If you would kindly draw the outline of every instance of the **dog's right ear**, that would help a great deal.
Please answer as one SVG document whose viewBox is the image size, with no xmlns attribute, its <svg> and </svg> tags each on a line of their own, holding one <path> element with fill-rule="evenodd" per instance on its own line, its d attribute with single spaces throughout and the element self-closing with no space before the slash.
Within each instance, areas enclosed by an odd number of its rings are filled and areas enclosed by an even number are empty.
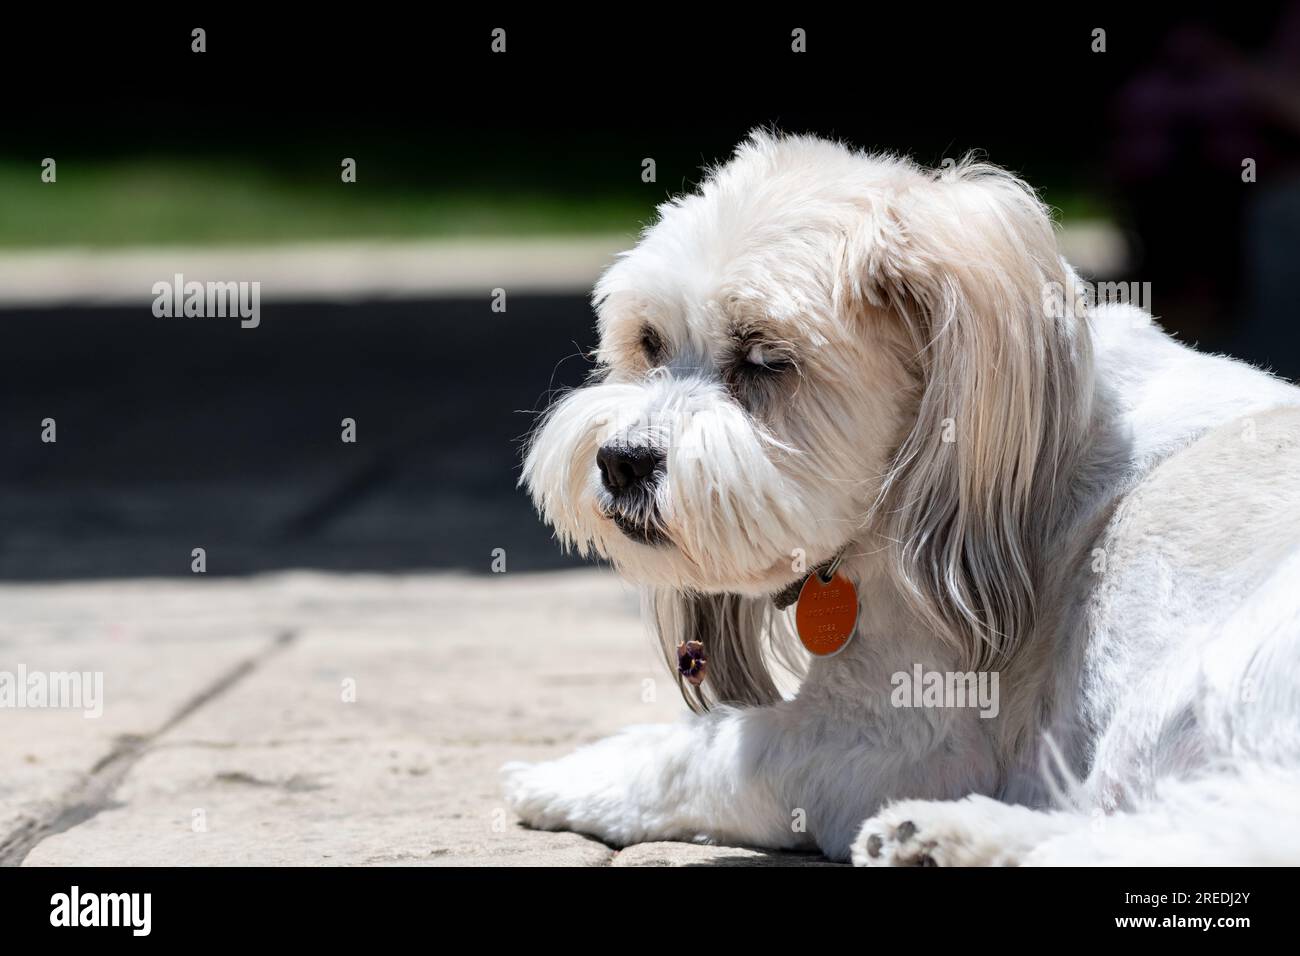
<svg viewBox="0 0 1300 956">
<path fill-rule="evenodd" d="M 769 598 L 753 598 L 730 594 L 700 594 L 668 588 L 646 586 L 642 591 L 643 616 L 654 630 L 667 663 L 689 708 L 698 713 L 717 705 L 760 706 L 783 699 L 774 676 L 774 666 L 796 674 L 801 665 L 790 655 L 786 623 Z M 696 687 L 679 675 L 677 649 L 681 643 L 694 640 L 702 642 L 706 659 L 705 681 Z"/>
</svg>

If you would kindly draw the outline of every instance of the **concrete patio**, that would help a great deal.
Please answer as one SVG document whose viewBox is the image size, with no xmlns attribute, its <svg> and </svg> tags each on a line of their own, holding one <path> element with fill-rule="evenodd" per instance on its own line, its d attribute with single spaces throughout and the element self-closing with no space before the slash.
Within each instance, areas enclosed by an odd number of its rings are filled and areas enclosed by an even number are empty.
<svg viewBox="0 0 1300 956">
<path fill-rule="evenodd" d="M 0 865 L 830 865 L 819 857 L 657 842 L 618 851 L 577 834 L 528 831 L 503 807 L 495 771 L 507 759 L 548 759 L 632 723 L 674 720 L 685 710 L 640 624 L 634 593 L 605 570 L 534 573 L 339 574 L 292 572 L 229 578 L 143 579 L 0 585 L 0 670 L 103 672 L 103 715 L 96 719 L 71 710 L 0 709 Z"/>
</svg>

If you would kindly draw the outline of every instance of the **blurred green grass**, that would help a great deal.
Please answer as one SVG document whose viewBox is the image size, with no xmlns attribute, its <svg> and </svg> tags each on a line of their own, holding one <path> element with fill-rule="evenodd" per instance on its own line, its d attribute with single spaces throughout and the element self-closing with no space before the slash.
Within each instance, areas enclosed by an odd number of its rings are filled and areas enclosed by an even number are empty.
<svg viewBox="0 0 1300 956">
<path fill-rule="evenodd" d="M 0 156 L 0 248 L 30 248 L 75 245 L 98 247 L 142 245 L 273 243 L 299 241 L 614 233 L 634 235 L 668 193 L 688 187 L 684 166 L 660 177 L 660 185 L 644 185 L 631 176 L 632 188 L 578 175 L 548 182 L 545 176 L 528 176 L 528 164 L 430 176 L 360 160 L 357 184 L 342 184 L 338 167 L 304 161 L 270 167 L 236 159 L 205 160 L 188 156 L 84 159 L 73 156 L 58 160 L 56 183 L 42 183 L 38 163 Z M 1076 191 L 1047 189 L 1044 194 L 1063 220 L 1104 216 L 1107 208 L 1094 196 Z"/>
<path fill-rule="evenodd" d="M 60 159 L 55 183 L 41 183 L 39 166 L 0 159 L 0 247 L 268 243 L 307 240 L 602 233 L 635 231 L 651 216 L 659 194 L 597 193 L 582 195 L 509 185 L 477 184 L 469 188 L 420 183 L 403 188 L 367 186 L 367 166 L 360 164 L 357 184 L 342 184 L 337 170 L 293 176 L 252 165 L 176 159 L 84 163 Z"/>
</svg>

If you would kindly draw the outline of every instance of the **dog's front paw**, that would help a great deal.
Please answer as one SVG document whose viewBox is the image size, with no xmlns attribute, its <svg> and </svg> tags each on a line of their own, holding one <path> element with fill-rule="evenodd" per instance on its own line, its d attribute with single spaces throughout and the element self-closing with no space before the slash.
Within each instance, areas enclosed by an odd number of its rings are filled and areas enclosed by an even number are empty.
<svg viewBox="0 0 1300 956">
<path fill-rule="evenodd" d="M 520 820 L 535 830 L 575 830 L 575 814 L 578 807 L 575 795 L 565 792 L 556 765 L 559 761 L 548 761 L 544 763 L 528 763 L 517 761 L 505 764 L 500 771 L 507 805 Z"/>
<path fill-rule="evenodd" d="M 616 736 L 582 748 L 559 759 L 533 764 L 513 762 L 502 767 L 506 803 L 526 825 L 539 829 L 576 831 L 594 836 L 614 846 L 624 846 L 649 838 L 651 827 L 663 822 L 653 810 L 660 802 L 657 750 L 671 728 L 652 726 L 629 729 Z"/>
<path fill-rule="evenodd" d="M 946 854 L 932 834 L 922 834 L 916 822 L 908 817 L 899 817 L 894 807 L 867 821 L 852 848 L 852 862 L 857 866 L 934 866 L 947 865 Z"/>
<path fill-rule="evenodd" d="M 861 866 L 1018 866 L 1031 849 L 1045 839 L 1070 827 L 1068 815 L 1037 811 L 973 795 L 959 801 L 902 801 L 890 805 L 864 824 L 852 848 L 852 863 Z"/>
<path fill-rule="evenodd" d="M 502 767 L 505 799 L 508 806 L 524 824 L 534 829 L 571 831 L 593 836 L 610 845 L 618 847 L 626 846 L 647 838 L 642 823 L 643 815 L 622 782 L 593 771 L 586 753 L 580 751 L 559 760 L 537 763 L 509 763 Z"/>
<path fill-rule="evenodd" d="M 574 828 L 575 797 L 563 791 L 555 766 L 559 761 L 541 763 L 509 762 L 500 769 L 506 805 L 526 825 L 536 829 L 557 830 Z"/>
</svg>

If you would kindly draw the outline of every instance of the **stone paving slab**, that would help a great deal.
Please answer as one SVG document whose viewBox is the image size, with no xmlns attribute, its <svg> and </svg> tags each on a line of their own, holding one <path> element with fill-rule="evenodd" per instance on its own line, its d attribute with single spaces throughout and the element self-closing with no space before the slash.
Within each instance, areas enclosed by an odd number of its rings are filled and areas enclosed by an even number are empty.
<svg viewBox="0 0 1300 956">
<path fill-rule="evenodd" d="M 655 842 L 636 845 L 616 852 L 610 865 L 617 867 L 636 867 L 649 866 L 672 867 L 731 866 L 821 866 L 832 867 L 845 865 L 833 862 L 817 854 L 801 854 L 745 847 L 701 845 L 671 842 Z"/>
<path fill-rule="evenodd" d="M 203 645 L 204 665 L 196 668 L 193 648 L 180 645 L 163 646 L 136 644 L 109 637 L 104 642 L 24 648 L 16 655 L 13 642 L 0 641 L 0 670 L 13 671 L 16 660 L 32 671 L 96 670 L 104 673 L 103 695 L 106 702 L 101 717 L 86 717 L 78 710 L 0 709 L 0 864 L 7 861 L 10 840 L 28 842 L 41 821 L 58 819 L 62 811 L 79 802 L 78 795 L 91 768 L 136 740 L 146 738 L 203 691 L 212 673 L 226 673 L 257 651 L 264 642 L 253 638 L 235 638 Z"/>
<path fill-rule="evenodd" d="M 685 711 L 638 618 L 636 593 L 603 570 L 501 575 L 342 575 L 298 572 L 251 577 L 0 586 L 0 671 L 14 665 L 104 671 L 104 714 L 98 721 L 67 712 L 0 710 L 0 863 L 35 865 L 808 865 L 826 862 L 819 857 L 727 847 L 656 843 L 616 851 L 582 835 L 529 831 L 513 819 L 502 803 L 496 771 L 504 761 L 548 759 L 632 723 L 673 720 Z"/>
</svg>

